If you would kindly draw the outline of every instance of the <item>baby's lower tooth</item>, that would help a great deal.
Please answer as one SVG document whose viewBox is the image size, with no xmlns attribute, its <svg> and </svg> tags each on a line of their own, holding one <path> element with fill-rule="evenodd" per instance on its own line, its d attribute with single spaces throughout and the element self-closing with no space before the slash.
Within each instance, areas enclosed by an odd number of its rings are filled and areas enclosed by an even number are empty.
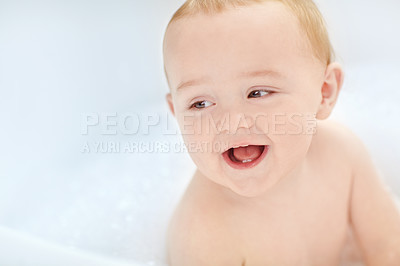
<svg viewBox="0 0 400 266">
<path fill-rule="evenodd" d="M 242 163 L 247 163 L 253 161 L 250 159 L 246 159 L 248 160 L 243 160 Z"/>
</svg>

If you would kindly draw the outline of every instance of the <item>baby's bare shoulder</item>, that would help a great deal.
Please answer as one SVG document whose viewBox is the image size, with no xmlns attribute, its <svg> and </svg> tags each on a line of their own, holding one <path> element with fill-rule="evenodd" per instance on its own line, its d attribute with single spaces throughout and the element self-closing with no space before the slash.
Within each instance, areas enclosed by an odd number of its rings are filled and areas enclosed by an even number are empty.
<svg viewBox="0 0 400 266">
<path fill-rule="evenodd" d="M 322 121 L 318 121 L 318 126 L 317 131 L 314 137 L 313 144 L 313 149 L 319 154 L 323 153 L 332 157 L 336 157 L 342 159 L 348 163 L 352 165 L 356 164 L 356 160 L 360 157 L 360 153 L 365 153 L 365 146 L 357 135 L 351 130 L 346 126 L 337 121 L 333 120 L 324 120 Z"/>
<path fill-rule="evenodd" d="M 367 265 L 400 265 L 400 213 L 383 178 L 379 174 L 366 145 L 348 128 L 337 122 L 336 121 L 319 121 L 318 128 L 318 132 L 315 136 L 315 140 L 314 151 L 320 152 L 324 151 L 323 155 L 327 155 L 329 159 L 334 159 L 335 165 L 339 162 L 340 166 L 346 165 L 350 166 L 351 174 L 351 185 L 349 205 L 349 219 L 352 229 L 359 244 L 364 258 Z M 320 158 L 323 156 L 315 156 L 315 158 Z"/>
<path fill-rule="evenodd" d="M 212 193 L 205 191 L 201 184 L 197 183 L 196 175 L 190 184 L 173 215 L 169 227 L 167 240 L 169 265 L 176 266 L 204 266 L 225 265 L 240 266 L 242 260 L 234 243 L 232 233 L 226 225 L 226 216 L 219 203 L 213 199 Z"/>
</svg>

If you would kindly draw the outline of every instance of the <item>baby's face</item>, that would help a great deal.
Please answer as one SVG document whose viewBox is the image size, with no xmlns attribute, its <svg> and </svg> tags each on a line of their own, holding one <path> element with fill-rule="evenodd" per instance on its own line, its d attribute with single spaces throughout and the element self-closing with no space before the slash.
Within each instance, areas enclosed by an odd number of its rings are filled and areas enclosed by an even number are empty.
<svg viewBox="0 0 400 266">
<path fill-rule="evenodd" d="M 260 195 L 286 176 L 295 174 L 305 160 L 316 124 L 315 115 L 321 100 L 321 87 L 324 81 L 325 66 L 316 59 L 297 23 L 296 18 L 280 3 L 271 1 L 258 5 L 229 10 L 217 15 L 208 16 L 201 14 L 173 22 L 167 32 L 164 49 L 165 65 L 171 89 L 170 104 L 177 119 L 190 155 L 200 171 L 213 181 L 241 195 L 251 197 Z M 248 145 L 248 148 L 232 148 Z"/>
</svg>

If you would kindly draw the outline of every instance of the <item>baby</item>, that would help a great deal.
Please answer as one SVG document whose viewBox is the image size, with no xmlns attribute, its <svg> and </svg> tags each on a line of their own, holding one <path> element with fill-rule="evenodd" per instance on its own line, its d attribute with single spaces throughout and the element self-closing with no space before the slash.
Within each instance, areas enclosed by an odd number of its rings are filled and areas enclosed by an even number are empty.
<svg viewBox="0 0 400 266">
<path fill-rule="evenodd" d="M 164 42 L 164 62 L 170 92 L 167 96 L 168 105 L 177 119 L 185 143 L 197 169 L 171 220 L 168 233 L 168 257 L 170 266 L 209 266 L 354 265 L 358 262 L 377 266 L 400 265 L 400 214 L 391 195 L 377 173 L 365 147 L 351 131 L 337 123 L 327 120 L 337 100 L 343 81 L 343 71 L 340 65 L 333 61 L 333 53 L 322 16 L 312 0 L 188 0 L 175 14 L 166 31 Z"/>
</svg>

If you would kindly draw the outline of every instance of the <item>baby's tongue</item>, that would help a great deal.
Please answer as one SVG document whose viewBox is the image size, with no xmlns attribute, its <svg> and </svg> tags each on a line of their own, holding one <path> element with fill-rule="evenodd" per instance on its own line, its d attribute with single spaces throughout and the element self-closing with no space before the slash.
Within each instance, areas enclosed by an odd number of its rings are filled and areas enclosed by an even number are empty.
<svg viewBox="0 0 400 266">
<path fill-rule="evenodd" d="M 233 150 L 233 154 L 234 156 L 238 161 L 253 160 L 257 159 L 261 154 L 262 152 L 262 146 L 261 146 L 249 145 L 251 146 L 235 148 Z"/>
</svg>

